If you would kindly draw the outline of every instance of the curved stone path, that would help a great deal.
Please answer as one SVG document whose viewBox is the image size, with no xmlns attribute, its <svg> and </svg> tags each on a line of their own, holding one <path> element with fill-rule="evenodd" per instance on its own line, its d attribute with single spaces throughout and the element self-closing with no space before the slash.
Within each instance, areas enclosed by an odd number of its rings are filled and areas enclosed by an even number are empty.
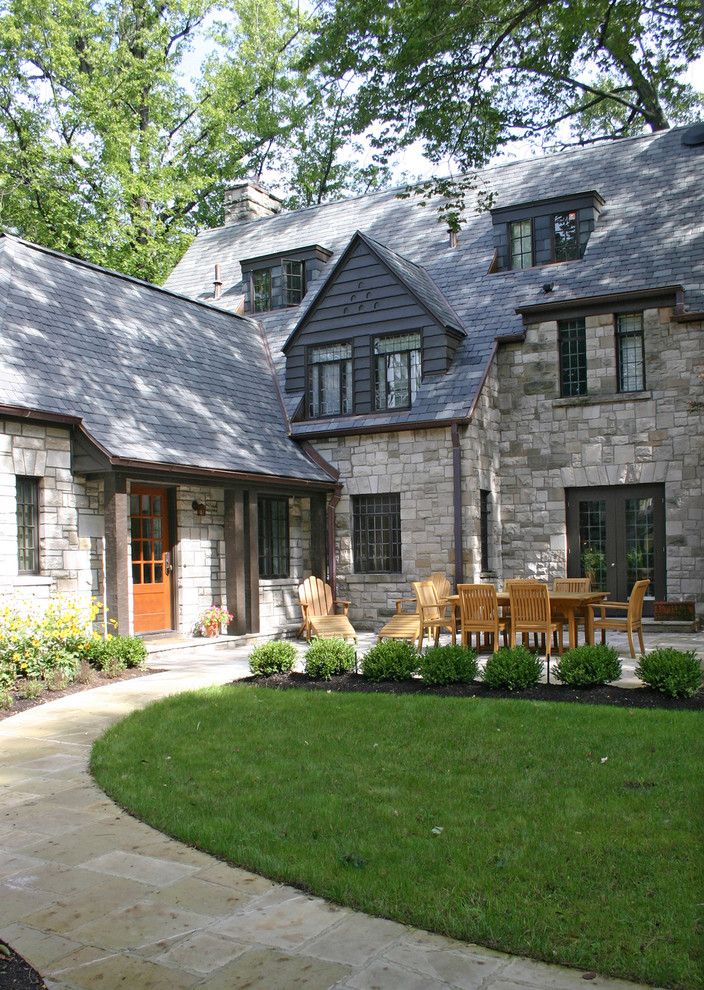
<svg viewBox="0 0 704 990">
<path fill-rule="evenodd" d="M 0 935 L 41 972 L 51 990 L 236 990 L 240 988 L 335 990 L 574 990 L 588 986 L 598 990 L 633 990 L 634 984 L 597 977 L 585 984 L 584 973 L 497 953 L 343 909 L 222 863 L 169 838 L 120 811 L 94 784 L 87 769 L 91 743 L 114 721 L 149 702 L 180 691 L 229 681 L 246 674 L 245 649 L 226 653 L 203 649 L 185 651 L 160 665 L 167 671 L 68 696 L 0 721 Z"/>
</svg>

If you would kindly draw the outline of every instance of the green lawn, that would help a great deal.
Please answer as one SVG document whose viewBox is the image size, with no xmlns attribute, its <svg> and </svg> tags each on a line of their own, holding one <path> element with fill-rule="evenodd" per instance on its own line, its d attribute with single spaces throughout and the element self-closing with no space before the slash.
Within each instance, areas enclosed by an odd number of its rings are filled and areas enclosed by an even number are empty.
<svg viewBox="0 0 704 990">
<path fill-rule="evenodd" d="M 681 988 L 703 987 L 702 831 L 704 739 L 702 716 L 695 712 L 633 710 L 551 703 L 414 696 L 347 694 L 229 686 L 176 696 L 127 717 L 95 744 L 91 766 L 100 785 L 125 808 L 163 831 L 239 865 L 357 909 L 491 947 L 641 981 Z"/>
</svg>

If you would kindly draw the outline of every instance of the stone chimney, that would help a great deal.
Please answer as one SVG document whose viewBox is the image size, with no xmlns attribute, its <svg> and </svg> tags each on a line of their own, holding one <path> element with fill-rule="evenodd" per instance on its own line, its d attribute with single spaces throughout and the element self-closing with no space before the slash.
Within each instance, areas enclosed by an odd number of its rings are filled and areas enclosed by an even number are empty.
<svg viewBox="0 0 704 990">
<path fill-rule="evenodd" d="M 271 216 L 280 212 L 282 208 L 282 200 L 253 179 L 246 179 L 237 183 L 226 190 L 224 196 L 225 225 L 254 220 L 263 217 Z"/>
</svg>

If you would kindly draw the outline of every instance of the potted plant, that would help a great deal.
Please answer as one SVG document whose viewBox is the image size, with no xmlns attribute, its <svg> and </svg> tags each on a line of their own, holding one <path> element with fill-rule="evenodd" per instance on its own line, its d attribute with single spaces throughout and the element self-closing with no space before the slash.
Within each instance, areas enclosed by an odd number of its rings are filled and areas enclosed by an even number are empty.
<svg viewBox="0 0 704 990">
<path fill-rule="evenodd" d="M 581 560 L 584 576 L 590 578 L 592 587 L 596 587 L 603 579 L 605 564 L 605 556 L 604 552 L 594 547 L 588 545 L 582 550 Z"/>
<path fill-rule="evenodd" d="M 226 607 L 222 605 L 213 604 L 202 612 L 198 618 L 195 628 L 196 635 L 207 637 L 215 637 L 220 634 L 222 625 L 229 623 L 232 619 L 233 615 L 229 613 Z"/>
</svg>

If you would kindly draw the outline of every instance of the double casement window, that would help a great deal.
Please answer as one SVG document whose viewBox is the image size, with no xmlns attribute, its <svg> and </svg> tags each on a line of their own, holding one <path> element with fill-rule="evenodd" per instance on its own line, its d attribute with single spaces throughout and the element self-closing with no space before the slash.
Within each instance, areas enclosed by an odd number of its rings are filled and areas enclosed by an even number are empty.
<svg viewBox="0 0 704 990">
<path fill-rule="evenodd" d="M 644 344 L 643 321 L 642 313 L 630 313 L 618 314 L 616 318 L 616 341 L 618 392 L 636 392 L 645 389 L 644 358 Z"/>
<path fill-rule="evenodd" d="M 408 333 L 401 335 L 375 338 L 373 342 L 375 385 L 374 392 L 376 410 L 388 410 L 408 408 L 413 402 L 421 382 L 422 370 L 420 333 Z"/>
<path fill-rule="evenodd" d="M 400 496 L 397 492 L 391 494 L 352 496 L 353 514 L 353 546 L 354 568 L 356 573 L 402 573 L 401 550 Z"/>
<path fill-rule="evenodd" d="M 16 476 L 16 500 L 18 555 L 18 573 L 22 575 L 34 575 L 39 573 L 39 480 L 32 477 Z"/>
<path fill-rule="evenodd" d="M 563 213 L 555 214 L 553 218 L 553 256 L 555 261 L 577 260 L 580 256 L 579 231 L 577 211 L 569 211 Z"/>
<path fill-rule="evenodd" d="M 283 262 L 282 266 L 283 276 L 283 286 L 284 306 L 290 306 L 297 305 L 302 301 L 305 290 L 305 269 L 303 261 L 297 261 L 289 260 Z"/>
<path fill-rule="evenodd" d="M 288 578 L 290 573 L 289 524 L 289 504 L 287 498 L 275 497 L 263 497 L 258 500 L 259 577 L 268 579 Z"/>
<path fill-rule="evenodd" d="M 510 260 L 510 268 L 515 269 L 523 269 L 530 268 L 533 264 L 533 229 L 531 219 L 509 222 Z"/>
<path fill-rule="evenodd" d="M 251 277 L 252 295 L 252 308 L 254 312 L 262 312 L 271 310 L 273 305 L 272 292 L 272 274 L 271 269 L 261 269 L 253 272 Z"/>
<path fill-rule="evenodd" d="M 348 343 L 315 347 L 310 350 L 308 358 L 309 368 L 309 416 L 313 418 L 349 414 L 353 409 L 352 346 Z"/>
<path fill-rule="evenodd" d="M 587 390 L 586 331 L 584 318 L 558 321 L 559 358 L 560 362 L 560 394 L 564 397 L 585 395 Z"/>
</svg>

